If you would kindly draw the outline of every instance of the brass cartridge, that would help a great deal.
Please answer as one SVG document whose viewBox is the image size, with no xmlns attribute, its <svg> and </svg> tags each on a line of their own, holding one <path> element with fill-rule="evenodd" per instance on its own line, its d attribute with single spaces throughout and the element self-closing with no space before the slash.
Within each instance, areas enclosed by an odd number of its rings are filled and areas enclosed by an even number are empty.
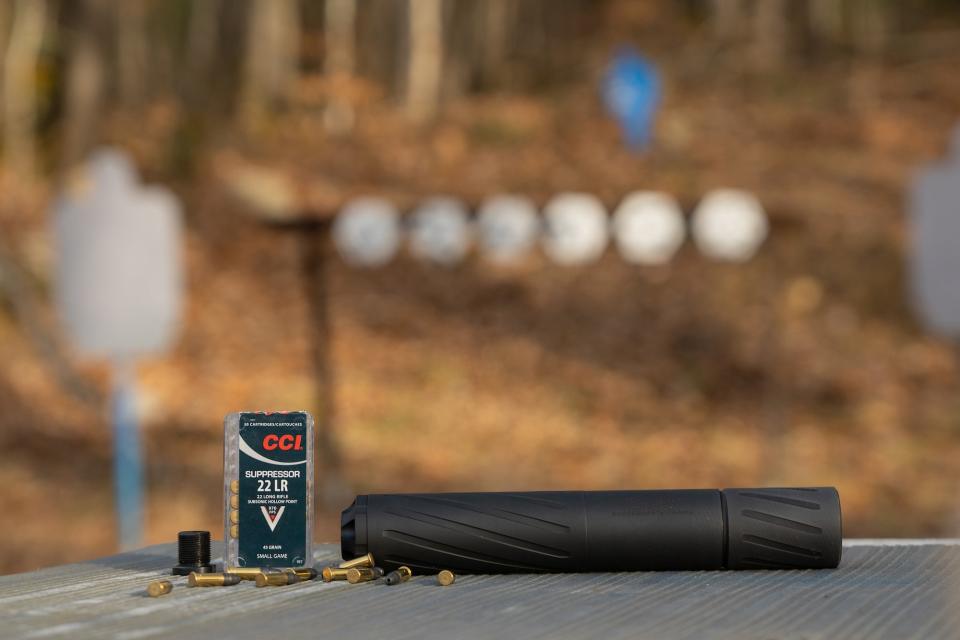
<svg viewBox="0 0 960 640">
<path fill-rule="evenodd" d="M 347 581 L 352 584 L 356 584 L 362 582 L 371 581 L 376 579 L 376 574 L 371 567 L 354 567 L 347 570 Z"/>
<path fill-rule="evenodd" d="M 357 567 L 375 567 L 375 559 L 371 553 L 367 553 L 366 555 L 345 561 L 339 564 L 339 568 L 346 569 Z"/>
<path fill-rule="evenodd" d="M 156 580 L 149 583 L 146 590 L 148 595 L 155 598 L 170 593 L 172 590 L 172 583 L 167 580 Z"/>
<path fill-rule="evenodd" d="M 335 567 L 326 567 L 322 570 L 321 575 L 324 581 L 327 582 L 342 580 L 346 580 L 349 569 L 343 569 Z"/>
<path fill-rule="evenodd" d="M 239 576 L 241 580 L 254 581 L 258 575 L 260 575 L 263 571 L 258 567 L 230 567 L 223 570 L 229 574 Z"/>
<path fill-rule="evenodd" d="M 449 570 L 441 570 L 437 575 L 437 583 L 442 586 L 448 586 L 454 583 L 456 578 L 455 574 Z"/>
<path fill-rule="evenodd" d="M 257 587 L 278 586 L 284 586 L 298 583 L 300 580 L 296 574 L 285 571 L 275 571 L 277 572 L 262 573 L 255 578 Z"/>
<path fill-rule="evenodd" d="M 392 571 L 385 576 L 385 584 L 392 586 L 409 580 L 412 575 L 412 571 L 406 566 L 399 566 L 396 570 Z"/>
<path fill-rule="evenodd" d="M 188 585 L 192 587 L 205 587 L 228 586 L 237 584 L 242 581 L 240 576 L 227 573 L 216 573 L 202 574 L 193 572 L 188 575 Z"/>
<path fill-rule="evenodd" d="M 317 570 L 311 567 L 304 567 L 300 568 L 288 568 L 284 570 L 297 576 L 302 581 L 307 581 L 314 580 L 318 575 Z"/>
</svg>

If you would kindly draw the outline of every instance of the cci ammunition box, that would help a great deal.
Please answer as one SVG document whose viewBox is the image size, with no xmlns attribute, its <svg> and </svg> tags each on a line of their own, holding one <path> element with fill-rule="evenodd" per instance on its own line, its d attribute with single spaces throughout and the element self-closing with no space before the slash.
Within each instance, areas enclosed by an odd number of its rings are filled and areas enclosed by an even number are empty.
<svg viewBox="0 0 960 640">
<path fill-rule="evenodd" d="M 230 567 L 301 568 L 312 564 L 313 478 L 313 419 L 307 412 L 242 412 L 227 415 L 224 425 L 224 528 L 226 544 L 225 564 Z"/>
</svg>

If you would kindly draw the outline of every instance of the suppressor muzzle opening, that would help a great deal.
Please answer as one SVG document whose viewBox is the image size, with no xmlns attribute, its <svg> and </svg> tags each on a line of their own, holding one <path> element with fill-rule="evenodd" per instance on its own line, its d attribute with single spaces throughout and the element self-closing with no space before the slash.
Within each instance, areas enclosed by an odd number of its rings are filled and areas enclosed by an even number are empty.
<svg viewBox="0 0 960 640">
<path fill-rule="evenodd" d="M 363 495 L 358 495 L 350 506 L 341 513 L 341 554 L 344 559 L 356 558 L 367 554 L 367 525 L 366 518 L 367 496 Z"/>
</svg>

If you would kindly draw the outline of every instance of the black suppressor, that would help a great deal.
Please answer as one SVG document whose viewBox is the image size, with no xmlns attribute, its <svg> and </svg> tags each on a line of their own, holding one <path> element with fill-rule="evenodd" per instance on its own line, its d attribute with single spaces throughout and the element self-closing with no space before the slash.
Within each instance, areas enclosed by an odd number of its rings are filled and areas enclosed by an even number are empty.
<svg viewBox="0 0 960 640">
<path fill-rule="evenodd" d="M 658 570 L 777 569 L 834 568 L 840 563 L 842 534 L 839 495 L 834 487 L 792 488 L 567 492 L 398 494 L 360 495 L 341 515 L 341 548 L 345 560 L 371 552 L 379 565 L 389 570 L 405 564 L 419 574 L 447 569 L 463 573 L 555 572 Z"/>
</svg>

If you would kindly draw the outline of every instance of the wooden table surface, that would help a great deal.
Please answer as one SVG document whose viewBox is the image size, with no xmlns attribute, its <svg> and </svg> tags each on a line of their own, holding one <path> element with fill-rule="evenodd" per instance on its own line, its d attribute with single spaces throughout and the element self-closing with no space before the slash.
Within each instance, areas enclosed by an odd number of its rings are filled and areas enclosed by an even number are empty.
<svg viewBox="0 0 960 640">
<path fill-rule="evenodd" d="M 173 593 L 159 598 L 146 597 L 147 582 L 168 575 L 175 558 L 175 544 L 165 544 L 95 560 L 0 577 L 0 638 L 286 638 L 605 638 L 743 638 L 747 639 L 922 638 L 960 638 L 960 540 L 847 540 L 839 570 L 816 570 L 460 576 L 452 587 L 437 587 L 432 576 L 418 576 L 401 585 L 308 582 L 286 587 L 258 588 L 248 581 L 229 588 L 187 588 L 185 578 L 175 577 Z M 319 567 L 339 560 L 336 545 L 318 545 L 315 555 Z"/>
</svg>

